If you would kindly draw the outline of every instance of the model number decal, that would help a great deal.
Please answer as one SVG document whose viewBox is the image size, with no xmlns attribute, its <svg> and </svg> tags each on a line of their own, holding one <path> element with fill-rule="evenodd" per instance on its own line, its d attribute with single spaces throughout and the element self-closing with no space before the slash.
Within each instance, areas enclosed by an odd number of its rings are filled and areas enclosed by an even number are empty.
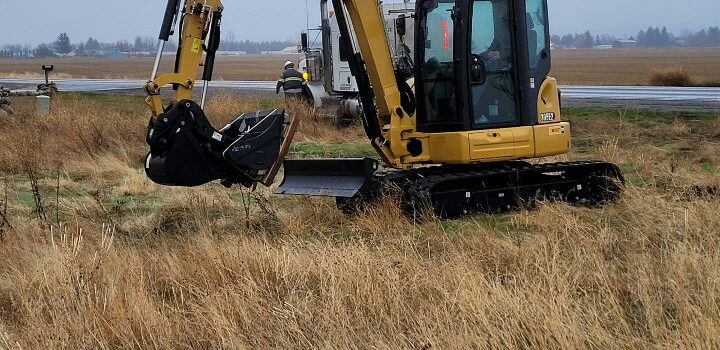
<svg viewBox="0 0 720 350">
<path fill-rule="evenodd" d="M 552 136 L 561 135 L 566 133 L 566 129 L 565 126 L 560 126 L 558 127 L 551 127 L 549 130 L 550 136 Z"/>
<path fill-rule="evenodd" d="M 556 121 L 556 118 L 554 113 L 550 112 L 551 113 L 542 113 L 541 116 L 541 122 L 552 122 Z"/>
</svg>

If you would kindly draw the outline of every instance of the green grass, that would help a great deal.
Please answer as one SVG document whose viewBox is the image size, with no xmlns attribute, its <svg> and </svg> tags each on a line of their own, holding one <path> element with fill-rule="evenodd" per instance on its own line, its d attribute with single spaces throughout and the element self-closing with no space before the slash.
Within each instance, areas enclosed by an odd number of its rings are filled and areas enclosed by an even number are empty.
<svg viewBox="0 0 720 350">
<path fill-rule="evenodd" d="M 563 110 L 563 114 L 571 121 L 588 121 L 600 118 L 615 119 L 621 119 L 643 128 L 648 128 L 663 124 L 671 123 L 675 119 L 705 121 L 716 119 L 719 115 L 716 113 L 694 112 L 659 112 L 648 110 L 627 110 L 609 109 L 587 108 L 569 108 Z"/>
<path fill-rule="evenodd" d="M 11 203 L 20 205 L 24 207 L 31 208 L 35 208 L 35 201 L 32 192 L 23 190 L 19 192 L 15 193 L 16 194 L 9 199 Z"/>
<path fill-rule="evenodd" d="M 638 172 L 633 164 L 618 164 L 627 182 L 636 187 L 640 188 L 644 188 L 646 185 L 645 181 L 640 177 L 638 176 Z"/>
<path fill-rule="evenodd" d="M 106 205 L 110 211 L 116 214 L 133 215 L 149 215 L 153 213 L 161 202 L 161 199 L 153 196 L 137 195 L 127 196 L 129 195 L 121 195 L 119 196 L 113 196 L 106 200 Z"/>
<path fill-rule="evenodd" d="M 354 143 L 332 144 L 306 143 L 296 143 L 291 148 L 291 154 L 299 158 L 331 158 L 336 157 L 340 158 L 345 157 L 364 157 L 377 158 L 378 156 L 375 150 L 367 143 Z"/>
<path fill-rule="evenodd" d="M 713 173 L 715 169 L 715 165 L 712 161 L 704 160 L 706 161 L 702 161 L 701 164 L 703 171 L 710 173 Z"/>
</svg>

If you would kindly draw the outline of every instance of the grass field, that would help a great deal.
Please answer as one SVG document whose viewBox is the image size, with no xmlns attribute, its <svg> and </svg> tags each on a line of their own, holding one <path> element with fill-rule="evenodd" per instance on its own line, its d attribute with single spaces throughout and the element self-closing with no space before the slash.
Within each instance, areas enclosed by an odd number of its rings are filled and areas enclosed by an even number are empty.
<svg viewBox="0 0 720 350">
<path fill-rule="evenodd" d="M 692 78 L 700 82 L 713 83 L 720 85 L 720 58 L 720 49 L 666 49 L 662 50 L 557 50 L 553 52 L 553 73 L 563 85 L 648 85 L 653 74 L 658 71 L 682 70 L 687 72 Z"/>
<path fill-rule="evenodd" d="M 112 59 L 84 58 L 61 58 L 37 60 L 6 60 L 0 61 L 0 77 L 30 77 L 42 75 L 41 64 L 54 64 L 56 69 L 52 74 L 57 78 L 124 79 L 148 79 L 153 67 L 154 58 L 139 58 Z M 284 62 L 288 60 L 299 61 L 299 55 L 247 55 L 247 56 L 217 57 L 215 76 L 216 80 L 276 80 L 280 75 Z M 164 58 L 161 67 L 161 72 L 171 71 L 174 63 L 174 56 Z"/>
<path fill-rule="evenodd" d="M 575 85 L 648 85 L 654 71 L 685 70 L 692 78 L 701 82 L 720 82 L 720 49 L 676 49 L 674 50 L 557 50 L 553 52 L 554 74 L 562 84 Z M 56 77 L 147 79 L 153 63 L 151 58 L 136 58 L 120 60 L 102 60 L 90 58 L 11 61 L 0 61 L 0 77 L 12 77 L 35 76 L 41 73 L 40 65 L 46 63 L 55 63 L 57 70 Z M 288 59 L 297 61 L 299 56 L 277 56 L 273 55 L 257 56 L 219 57 L 216 68 L 216 78 L 223 80 L 275 80 L 280 72 L 283 62 Z M 172 67 L 170 60 L 165 60 L 164 68 Z"/>
<path fill-rule="evenodd" d="M 50 117 L 38 117 L 29 112 L 31 100 L 14 99 L 19 115 L 0 121 L 0 254 L 0 349 L 157 348 L 378 348 L 382 349 L 513 348 L 716 348 L 720 346 L 720 207 L 718 169 L 720 162 L 720 123 L 716 115 L 658 114 L 643 112 L 568 110 L 575 135 L 574 153 L 561 159 L 603 159 L 620 164 L 630 182 L 620 202 L 595 210 L 548 203 L 531 210 L 493 216 L 476 216 L 456 221 L 414 221 L 403 216 L 392 199 L 350 217 L 341 214 L 329 200 L 279 197 L 264 189 L 253 193 L 211 185 L 195 189 L 168 189 L 151 184 L 142 173 L 146 111 L 140 98 L 61 94 Z M 291 157 L 367 154 L 360 128 L 340 131 L 305 119 Z M 208 112 L 218 124 L 237 112 L 278 105 L 281 101 L 253 99 L 241 102 L 221 95 L 209 103 Z"/>
</svg>

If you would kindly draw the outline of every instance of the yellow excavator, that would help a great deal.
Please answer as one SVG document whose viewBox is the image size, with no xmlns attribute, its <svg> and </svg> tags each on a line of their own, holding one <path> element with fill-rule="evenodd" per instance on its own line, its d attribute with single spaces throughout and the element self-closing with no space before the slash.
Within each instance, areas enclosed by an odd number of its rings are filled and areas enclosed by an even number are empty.
<svg viewBox="0 0 720 350">
<path fill-rule="evenodd" d="M 218 180 L 226 186 L 239 185 L 254 188 L 258 183 L 270 187 L 283 164 L 285 178 L 276 192 L 280 194 L 336 197 L 339 206 L 347 209 L 383 194 L 386 188 L 399 189 L 405 208 L 430 207 L 441 217 L 455 217 L 474 212 L 495 212 L 514 208 L 539 198 L 564 200 L 574 203 L 598 204 L 617 198 L 624 178 L 615 164 L 591 161 L 542 164 L 527 161 L 570 152 L 571 124 L 562 120 L 560 94 L 556 80 L 548 75 L 551 68 L 547 0 L 417 0 L 414 19 L 414 57 L 410 64 L 395 65 L 386 34 L 386 25 L 377 0 L 331 0 L 341 30 L 343 54 L 348 59 L 359 89 L 364 129 L 379 158 L 375 159 L 313 159 L 285 160 L 299 121 L 278 109 L 242 115 L 221 129 L 215 129 L 202 111 L 219 44 L 223 4 L 218 0 L 169 0 L 161 31 L 158 53 L 150 82 L 145 87 L 152 112 L 147 139 L 150 149 L 145 168 L 149 178 L 158 183 L 171 186 L 197 186 Z M 163 47 L 178 26 L 179 45 L 174 73 L 157 76 Z M 192 100 L 199 68 L 203 66 L 201 103 Z M 175 94 L 167 106 L 162 101 L 161 88 L 171 84 Z M 407 32 L 402 18 L 396 23 L 399 36 Z"/>
</svg>

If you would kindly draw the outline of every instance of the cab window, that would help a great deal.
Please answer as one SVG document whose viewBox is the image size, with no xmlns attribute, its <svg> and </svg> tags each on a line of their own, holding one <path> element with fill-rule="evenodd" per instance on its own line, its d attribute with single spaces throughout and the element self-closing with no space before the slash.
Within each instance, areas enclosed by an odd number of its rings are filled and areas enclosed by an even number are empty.
<svg viewBox="0 0 720 350">
<path fill-rule="evenodd" d="M 547 51 L 548 41 L 546 35 L 546 12 L 544 0 L 527 0 L 526 5 L 526 21 L 528 44 L 529 67 L 532 71 L 539 67 L 540 63 L 547 55 Z"/>
<path fill-rule="evenodd" d="M 344 62 L 348 62 L 350 58 L 350 55 L 352 55 L 352 51 L 350 47 L 348 47 L 347 43 L 341 35 L 339 38 L 339 47 L 340 61 Z"/>
<path fill-rule="evenodd" d="M 456 83 L 454 53 L 454 25 L 452 17 L 452 11 L 455 5 L 454 0 L 430 0 L 424 2 L 422 6 L 424 15 L 422 26 L 424 48 L 421 72 L 422 88 L 421 101 L 425 107 L 423 118 L 427 123 L 453 123 L 458 121 L 455 87 Z"/>
</svg>

